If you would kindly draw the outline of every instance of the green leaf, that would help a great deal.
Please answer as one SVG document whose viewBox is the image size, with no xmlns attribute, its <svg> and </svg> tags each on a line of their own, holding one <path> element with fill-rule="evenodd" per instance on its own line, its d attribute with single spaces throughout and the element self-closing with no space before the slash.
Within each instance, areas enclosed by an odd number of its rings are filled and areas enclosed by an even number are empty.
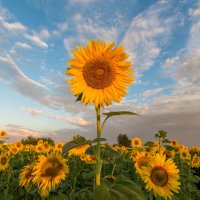
<svg viewBox="0 0 200 200">
<path fill-rule="evenodd" d="M 63 150 L 62 153 L 64 154 L 70 150 L 77 147 L 87 144 L 91 144 L 91 140 L 86 140 L 84 137 L 80 136 L 76 136 L 78 137 L 73 137 L 75 138 L 71 141 L 67 143 L 63 146 Z"/>
<path fill-rule="evenodd" d="M 103 141 L 107 141 L 107 139 L 103 138 L 94 138 L 96 139 L 92 140 L 92 143 L 96 143 L 97 141 L 101 141 L 99 142 Z"/>
<path fill-rule="evenodd" d="M 102 113 L 108 117 L 112 116 L 125 115 L 138 115 L 138 114 L 128 111 L 113 111 L 106 113 Z"/>
<path fill-rule="evenodd" d="M 83 94 L 82 92 L 81 94 L 79 94 L 75 102 L 80 101 L 81 101 Z"/>
<path fill-rule="evenodd" d="M 171 141 L 167 139 L 163 139 L 163 141 L 161 142 L 166 143 L 171 143 Z"/>
<path fill-rule="evenodd" d="M 145 143 L 144 146 L 153 147 L 154 143 L 154 142 L 149 141 Z"/>
<path fill-rule="evenodd" d="M 101 186 L 97 186 L 94 191 L 93 194 L 93 199 L 96 200 L 111 200 L 111 196 L 109 192 L 109 189 L 104 185 L 99 185 Z"/>
</svg>

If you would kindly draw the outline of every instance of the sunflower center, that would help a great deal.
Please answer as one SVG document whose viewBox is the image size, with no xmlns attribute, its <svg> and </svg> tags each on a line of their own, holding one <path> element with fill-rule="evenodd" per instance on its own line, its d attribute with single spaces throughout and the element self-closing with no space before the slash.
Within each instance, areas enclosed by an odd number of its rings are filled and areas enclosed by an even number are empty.
<svg viewBox="0 0 200 200">
<path fill-rule="evenodd" d="M 113 69 L 112 65 L 106 59 L 102 58 L 96 58 L 87 62 L 83 68 L 83 76 L 88 86 L 89 86 L 96 89 L 102 89 L 111 85 L 115 77 L 115 72 Z"/>
<path fill-rule="evenodd" d="M 135 145 L 138 145 L 139 143 L 138 139 L 137 141 L 136 139 L 134 142 Z"/>
<path fill-rule="evenodd" d="M 7 160 L 4 156 L 1 160 L 1 165 L 5 165 L 7 161 Z"/>
<path fill-rule="evenodd" d="M 43 176 L 46 176 L 53 177 L 57 176 L 62 168 L 63 165 L 56 159 L 50 159 L 48 164 L 47 162 L 47 166 L 44 171 Z"/>
<path fill-rule="evenodd" d="M 155 185 L 163 187 L 164 186 L 168 183 L 168 176 L 167 172 L 164 168 L 160 167 L 155 167 L 151 172 L 151 179 L 152 181 Z"/>
</svg>

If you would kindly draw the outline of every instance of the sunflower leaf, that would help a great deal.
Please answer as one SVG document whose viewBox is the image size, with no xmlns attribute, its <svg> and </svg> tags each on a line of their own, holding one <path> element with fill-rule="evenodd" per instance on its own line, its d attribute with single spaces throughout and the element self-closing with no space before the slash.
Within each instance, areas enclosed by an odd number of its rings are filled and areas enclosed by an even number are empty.
<svg viewBox="0 0 200 200">
<path fill-rule="evenodd" d="M 153 147 L 154 142 L 149 141 L 145 143 L 144 146 Z"/>
<path fill-rule="evenodd" d="M 77 136 L 75 137 L 74 138 L 74 139 L 70 141 L 63 146 L 63 150 L 62 153 L 64 154 L 70 150 L 74 148 L 88 144 L 91 144 L 92 143 L 91 140 L 87 140 L 83 137 L 81 136 Z"/>
<path fill-rule="evenodd" d="M 75 102 L 80 101 L 81 101 L 83 94 L 82 92 L 81 94 L 79 94 Z"/>
<path fill-rule="evenodd" d="M 138 114 L 133 112 L 127 111 L 113 111 L 106 113 L 102 113 L 108 117 L 122 115 L 138 115 Z"/>
</svg>

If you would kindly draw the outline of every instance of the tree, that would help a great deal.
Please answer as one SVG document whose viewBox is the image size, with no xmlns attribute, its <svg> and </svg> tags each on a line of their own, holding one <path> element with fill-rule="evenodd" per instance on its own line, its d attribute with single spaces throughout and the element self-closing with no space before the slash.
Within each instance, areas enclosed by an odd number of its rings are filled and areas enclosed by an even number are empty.
<svg viewBox="0 0 200 200">
<path fill-rule="evenodd" d="M 131 147 L 131 140 L 129 140 L 128 136 L 125 134 L 119 134 L 118 139 L 117 137 L 118 143 L 118 144 L 122 146 Z"/>
</svg>

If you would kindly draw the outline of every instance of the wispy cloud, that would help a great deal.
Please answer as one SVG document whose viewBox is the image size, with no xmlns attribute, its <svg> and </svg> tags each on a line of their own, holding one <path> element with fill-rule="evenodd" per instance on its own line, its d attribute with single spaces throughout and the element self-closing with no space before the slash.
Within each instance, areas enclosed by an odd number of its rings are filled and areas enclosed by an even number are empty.
<svg viewBox="0 0 200 200">
<path fill-rule="evenodd" d="M 48 44 L 46 42 L 42 41 L 43 40 L 36 35 L 34 34 L 29 34 L 25 33 L 24 36 L 26 38 L 31 41 L 36 45 L 42 48 L 46 48 L 44 49 L 48 48 Z"/>
<path fill-rule="evenodd" d="M 0 79 L 4 80 L 6 83 L 20 93 L 26 96 L 28 96 L 38 101 L 43 104 L 49 105 L 50 104 L 49 99 L 49 95 L 48 97 L 47 92 L 45 86 L 29 78 L 23 73 L 13 60 L 9 55 L 10 54 L 5 54 L 4 56 L 0 56 Z"/>
<path fill-rule="evenodd" d="M 16 31 L 25 32 L 27 29 L 27 27 L 23 25 L 23 24 L 19 22 L 15 22 L 11 23 L 6 21 L 3 17 L 0 17 L 0 22 L 4 28 L 5 28 L 9 31 Z"/>
<path fill-rule="evenodd" d="M 32 108 L 23 108 L 22 110 L 25 112 L 29 113 L 33 116 L 37 116 L 39 115 L 46 116 L 46 117 L 61 121 L 68 122 L 68 123 L 77 125 L 82 126 L 87 126 L 89 123 L 87 121 L 80 117 L 75 118 L 69 117 L 67 117 L 59 115 L 52 113 L 46 113 L 40 110 Z"/>
<path fill-rule="evenodd" d="M 142 96 L 146 98 L 149 97 L 153 96 L 163 91 L 165 89 L 163 88 L 156 88 L 154 89 L 150 89 L 145 91 L 142 95 Z"/>
<path fill-rule="evenodd" d="M 172 16 L 167 17 L 163 17 L 163 14 L 167 12 L 170 8 L 170 3 L 164 5 L 159 2 L 152 6 L 148 9 L 141 13 L 133 19 L 122 41 L 124 45 L 130 53 L 135 67 L 137 71 L 141 72 L 149 69 L 154 64 L 156 59 L 159 55 L 163 45 L 165 44 L 169 37 L 171 33 L 173 25 L 176 20 Z"/>
</svg>

